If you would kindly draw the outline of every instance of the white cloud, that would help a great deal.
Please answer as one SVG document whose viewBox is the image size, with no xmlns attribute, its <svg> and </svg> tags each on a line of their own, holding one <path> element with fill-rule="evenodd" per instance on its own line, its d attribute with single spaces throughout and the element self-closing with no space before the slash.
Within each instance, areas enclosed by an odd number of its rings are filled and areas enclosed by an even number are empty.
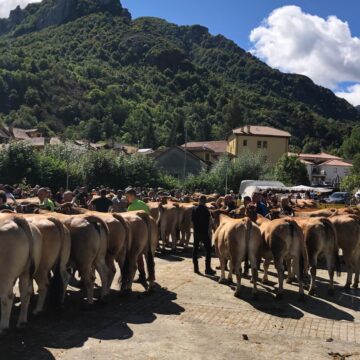
<svg viewBox="0 0 360 360">
<path fill-rule="evenodd" d="M 252 30 L 249 38 L 254 44 L 252 53 L 265 61 L 271 66 L 286 72 L 298 73 L 308 76 L 316 83 L 337 90 L 340 83 L 345 82 L 360 82 L 360 39 L 351 35 L 349 25 L 335 16 L 330 16 L 326 19 L 303 12 L 299 6 L 286 6 L 273 10 L 260 26 Z M 360 84 L 348 88 L 349 93 L 339 93 L 354 104 L 360 91 Z"/>
<path fill-rule="evenodd" d="M 21 8 L 24 8 L 27 4 L 31 3 L 40 2 L 43 0 L 0 0 L 0 18 L 7 18 L 9 15 L 11 10 L 15 9 L 19 4 Z"/>
<path fill-rule="evenodd" d="M 357 84 L 347 87 L 345 91 L 342 91 L 336 92 L 336 95 L 347 100 L 350 103 L 356 106 L 359 105 L 360 105 L 360 84 Z"/>
</svg>

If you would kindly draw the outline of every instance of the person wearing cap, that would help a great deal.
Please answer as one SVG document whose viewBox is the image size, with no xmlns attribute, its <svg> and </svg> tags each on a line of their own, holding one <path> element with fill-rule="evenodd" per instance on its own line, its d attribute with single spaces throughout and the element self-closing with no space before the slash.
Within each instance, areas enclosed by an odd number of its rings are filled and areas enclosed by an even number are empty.
<svg viewBox="0 0 360 360">
<path fill-rule="evenodd" d="M 209 211 L 206 205 L 206 198 L 203 194 L 199 199 L 199 205 L 193 208 L 192 213 L 192 218 L 194 230 L 193 260 L 194 270 L 195 273 L 199 273 L 198 256 L 199 245 L 201 241 L 204 245 L 206 253 L 206 258 L 205 263 L 206 267 L 205 274 L 213 276 L 217 273 L 211 267 L 211 250 L 212 246 L 210 234 L 210 226 L 211 216 Z"/>
<path fill-rule="evenodd" d="M 104 189 L 103 188 L 100 192 L 100 197 L 93 199 L 90 204 L 91 204 L 91 207 L 94 207 L 96 211 L 105 213 L 109 211 L 109 209 L 113 204 L 111 200 L 106 197 L 107 195 L 107 191 Z"/>
</svg>

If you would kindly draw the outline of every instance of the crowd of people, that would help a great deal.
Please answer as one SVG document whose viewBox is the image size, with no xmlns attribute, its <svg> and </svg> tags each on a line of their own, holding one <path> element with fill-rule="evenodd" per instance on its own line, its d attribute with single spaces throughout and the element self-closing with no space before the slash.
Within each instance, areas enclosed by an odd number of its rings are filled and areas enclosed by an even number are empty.
<svg viewBox="0 0 360 360">
<path fill-rule="evenodd" d="M 81 186 L 77 187 L 72 191 L 61 188 L 54 194 L 50 188 L 37 185 L 27 191 L 22 190 L 20 187 L 0 184 L 0 210 L 15 210 L 19 204 L 21 199 L 31 199 L 38 198 L 38 204 L 32 203 L 31 205 L 45 210 L 52 211 L 70 206 L 84 208 L 101 212 L 122 212 L 136 210 L 143 210 L 147 211 L 147 207 L 143 204 L 149 202 L 162 202 L 164 198 L 172 201 L 188 203 L 194 201 L 193 194 L 176 189 L 168 191 L 161 188 L 156 189 L 136 188 L 129 187 L 123 190 L 115 190 L 108 187 L 101 187 L 95 188 L 89 191 L 86 186 Z M 235 211 L 241 214 L 249 203 L 256 204 L 257 212 L 263 216 L 267 216 L 268 212 L 272 209 L 279 208 L 284 215 L 294 215 L 292 204 L 295 204 L 297 199 L 311 199 L 310 193 L 295 193 L 285 194 L 266 191 L 242 198 L 231 190 L 230 193 L 224 196 L 214 194 L 213 208 L 222 210 L 230 215 Z"/>
</svg>

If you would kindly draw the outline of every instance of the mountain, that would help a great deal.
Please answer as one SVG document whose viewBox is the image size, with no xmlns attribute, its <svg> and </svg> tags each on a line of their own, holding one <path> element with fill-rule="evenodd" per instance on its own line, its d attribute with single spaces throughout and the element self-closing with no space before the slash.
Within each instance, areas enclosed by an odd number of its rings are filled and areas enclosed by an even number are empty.
<svg viewBox="0 0 360 360">
<path fill-rule="evenodd" d="M 16 8 L 7 19 L 0 19 L 0 120 L 25 127 L 38 127 L 48 134 L 57 133 L 69 138 L 88 138 L 94 141 L 111 138 L 148 147 L 184 143 L 185 127 L 189 140 L 205 140 L 222 139 L 234 128 L 248 123 L 275 126 L 293 133 L 292 146 L 305 151 L 337 151 L 345 137 L 360 120 L 360 112 L 344 100 L 336 97 L 330 90 L 316 85 L 306 76 L 285 74 L 271 68 L 221 35 L 213 36 L 204 26 L 178 26 L 157 18 L 146 17 L 132 20 L 129 12 L 116 0 L 44 0 L 40 3 L 30 4 L 24 9 Z"/>
</svg>

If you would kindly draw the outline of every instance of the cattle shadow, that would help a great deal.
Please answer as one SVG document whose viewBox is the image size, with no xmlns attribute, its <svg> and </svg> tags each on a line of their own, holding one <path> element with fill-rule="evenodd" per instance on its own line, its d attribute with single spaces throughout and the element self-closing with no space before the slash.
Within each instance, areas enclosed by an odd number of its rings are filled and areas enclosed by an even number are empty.
<svg viewBox="0 0 360 360">
<path fill-rule="evenodd" d="M 142 292 L 135 291 L 127 296 L 121 297 L 117 291 L 112 291 L 105 301 L 89 307 L 85 305 L 82 292 L 71 289 L 67 292 L 64 310 L 56 311 L 49 309 L 37 317 L 31 315 L 27 327 L 21 331 L 14 330 L 19 309 L 15 307 L 12 316 L 12 329 L 0 338 L 0 352 L 7 355 L 3 359 L 56 359 L 46 348 L 57 349 L 68 349 L 82 347 L 89 338 L 101 340 L 116 340 L 123 341 L 131 338 L 134 334 L 128 324 L 148 324 L 156 321 L 158 314 L 172 315 L 177 316 L 186 310 L 176 303 L 177 294 L 159 286 L 158 285 L 152 294 L 146 295 Z"/>
</svg>

